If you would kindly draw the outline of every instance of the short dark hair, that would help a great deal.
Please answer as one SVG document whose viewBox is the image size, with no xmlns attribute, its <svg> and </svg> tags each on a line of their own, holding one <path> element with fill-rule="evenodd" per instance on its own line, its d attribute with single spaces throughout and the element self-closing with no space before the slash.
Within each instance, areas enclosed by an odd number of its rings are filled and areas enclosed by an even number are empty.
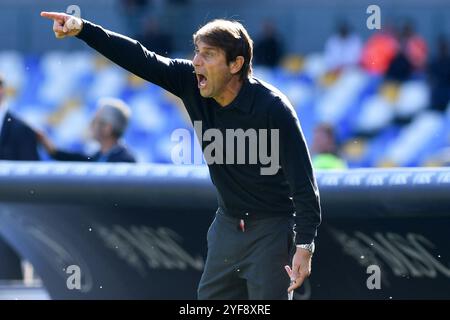
<svg viewBox="0 0 450 320">
<path fill-rule="evenodd" d="M 221 19 L 216 19 L 206 24 L 193 34 L 193 39 L 194 45 L 199 41 L 203 41 L 209 45 L 220 48 L 225 52 L 227 64 L 228 63 L 235 61 L 238 56 L 242 56 L 244 60 L 243 66 L 239 72 L 241 80 L 250 77 L 252 73 L 253 42 L 248 33 L 241 23 L 236 21 Z"/>
<path fill-rule="evenodd" d="M 4 80 L 1 74 L 0 75 L 0 88 L 4 87 L 5 83 L 4 85 Z"/>
</svg>

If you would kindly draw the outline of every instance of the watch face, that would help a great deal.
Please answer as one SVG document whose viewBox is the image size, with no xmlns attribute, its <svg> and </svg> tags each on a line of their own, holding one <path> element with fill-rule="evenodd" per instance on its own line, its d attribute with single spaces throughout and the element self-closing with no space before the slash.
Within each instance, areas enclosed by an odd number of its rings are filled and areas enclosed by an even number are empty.
<svg viewBox="0 0 450 320">
<path fill-rule="evenodd" d="M 309 252 L 314 253 L 315 247 L 315 245 L 313 241 L 311 244 L 301 244 L 296 246 L 299 247 L 309 251 Z"/>
<path fill-rule="evenodd" d="M 305 249 L 306 249 L 312 253 L 314 252 L 315 245 L 313 244 L 315 243 L 310 243 L 312 244 L 305 245 Z"/>
</svg>

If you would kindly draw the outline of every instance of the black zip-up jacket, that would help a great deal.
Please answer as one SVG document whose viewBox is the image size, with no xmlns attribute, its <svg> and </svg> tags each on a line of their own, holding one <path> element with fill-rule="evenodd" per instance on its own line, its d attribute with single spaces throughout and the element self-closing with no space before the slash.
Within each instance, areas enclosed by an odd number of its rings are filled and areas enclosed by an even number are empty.
<svg viewBox="0 0 450 320">
<path fill-rule="evenodd" d="M 237 97 L 228 106 L 222 107 L 213 98 L 203 98 L 200 94 L 197 80 L 192 62 L 187 60 L 166 58 L 149 51 L 137 41 L 105 29 L 87 21 L 83 21 L 83 28 L 77 36 L 107 58 L 136 75 L 163 88 L 182 99 L 192 121 L 202 121 L 202 134 L 208 129 L 219 129 L 225 138 L 227 129 L 255 129 L 278 130 L 279 169 L 273 175 L 261 175 L 261 168 L 269 166 L 260 163 L 249 164 L 248 158 L 249 144 L 244 147 L 247 155 L 245 164 L 208 164 L 211 178 L 218 192 L 219 207 L 230 215 L 246 219 L 277 215 L 292 215 L 295 211 L 296 233 L 296 244 L 310 244 L 317 233 L 317 229 L 321 221 L 321 213 L 319 192 L 312 168 L 310 157 L 300 125 L 293 107 L 286 97 L 275 88 L 255 78 L 251 77 L 245 81 Z M 204 140 L 202 145 L 203 151 L 208 144 Z M 276 146 L 269 145 L 268 149 L 274 151 Z M 227 150 L 223 148 L 223 160 Z"/>
</svg>

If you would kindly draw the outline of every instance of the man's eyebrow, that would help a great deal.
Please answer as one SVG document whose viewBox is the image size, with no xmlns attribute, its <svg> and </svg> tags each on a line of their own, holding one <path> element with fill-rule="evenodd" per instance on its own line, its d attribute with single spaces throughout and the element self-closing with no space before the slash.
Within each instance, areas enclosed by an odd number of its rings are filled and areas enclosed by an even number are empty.
<svg viewBox="0 0 450 320">
<path fill-rule="evenodd" d="M 208 46 L 204 46 L 201 48 L 205 51 L 218 51 L 218 48 L 216 47 Z M 198 50 L 199 50 L 199 47 L 198 46 L 194 47 Z"/>
</svg>

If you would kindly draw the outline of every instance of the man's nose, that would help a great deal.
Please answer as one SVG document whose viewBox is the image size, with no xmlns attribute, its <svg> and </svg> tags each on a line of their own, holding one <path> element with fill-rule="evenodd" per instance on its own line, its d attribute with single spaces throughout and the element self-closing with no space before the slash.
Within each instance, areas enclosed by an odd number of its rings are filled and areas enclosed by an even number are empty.
<svg viewBox="0 0 450 320">
<path fill-rule="evenodd" d="M 193 62 L 194 66 L 199 66 L 201 63 L 201 59 L 199 55 L 197 54 L 196 54 L 193 59 Z"/>
</svg>

